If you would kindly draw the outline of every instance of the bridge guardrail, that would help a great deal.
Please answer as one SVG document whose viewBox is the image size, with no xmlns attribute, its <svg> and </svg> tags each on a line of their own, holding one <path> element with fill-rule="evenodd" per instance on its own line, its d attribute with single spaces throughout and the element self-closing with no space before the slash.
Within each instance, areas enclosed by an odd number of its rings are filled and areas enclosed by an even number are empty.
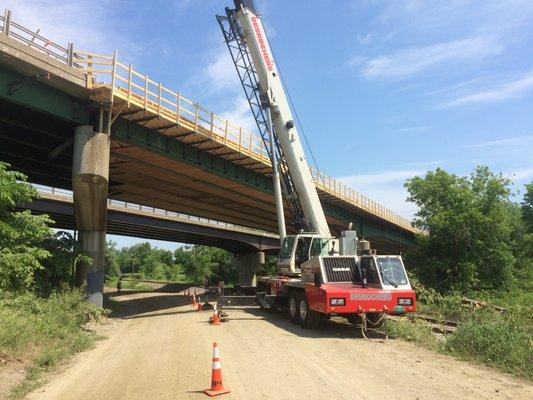
<svg viewBox="0 0 533 400">
<path fill-rule="evenodd" d="M 11 20 L 11 12 L 6 10 L 4 16 L 0 18 L 2 33 L 25 43 L 74 68 L 80 69 L 87 74 L 87 88 L 97 88 L 99 80 L 110 88 L 110 100 L 111 104 L 116 94 L 126 101 L 128 106 L 133 102 L 140 105 L 146 110 L 175 122 L 177 126 L 184 125 L 195 132 L 232 148 L 239 152 L 267 165 L 271 165 L 265 145 L 260 137 L 232 123 L 228 120 L 204 108 L 192 100 L 152 79 L 147 75 L 134 70 L 131 64 L 127 65 L 120 62 L 116 52 L 111 56 L 75 50 L 72 43 L 68 43 L 66 47 L 59 45 L 40 35 L 39 31 L 34 32 Z M 339 180 L 331 177 L 311 167 L 312 176 L 318 189 L 405 229 L 415 232 L 420 231 L 413 227 L 410 221 L 346 185 Z"/>
</svg>

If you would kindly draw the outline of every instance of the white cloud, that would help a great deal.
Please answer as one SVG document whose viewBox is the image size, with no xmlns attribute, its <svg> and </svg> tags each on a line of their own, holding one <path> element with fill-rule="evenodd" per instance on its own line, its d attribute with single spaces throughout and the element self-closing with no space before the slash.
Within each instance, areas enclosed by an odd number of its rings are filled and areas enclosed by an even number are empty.
<svg viewBox="0 0 533 400">
<path fill-rule="evenodd" d="M 236 70 L 228 50 L 226 47 L 215 50 L 212 54 L 212 60 L 201 73 L 202 86 L 206 88 L 209 93 L 222 92 L 230 90 L 233 95 L 236 91 L 241 90 Z"/>
<path fill-rule="evenodd" d="M 355 186 L 382 183 L 386 183 L 402 181 L 403 182 L 407 179 L 411 178 L 418 175 L 424 174 L 425 171 L 420 170 L 416 169 L 409 169 L 405 170 L 401 170 L 385 171 L 377 173 L 371 174 L 364 174 L 354 175 L 338 178 L 347 184 Z"/>
<path fill-rule="evenodd" d="M 430 128 L 426 126 L 407 126 L 409 127 L 405 127 L 394 129 L 394 132 L 401 134 L 412 134 L 428 132 Z"/>
<path fill-rule="evenodd" d="M 436 167 L 442 167 L 446 162 L 447 164 L 448 160 L 442 159 L 438 160 L 430 161 L 410 162 L 405 164 L 406 166 L 415 167 L 421 167 L 425 168 Z"/>
<path fill-rule="evenodd" d="M 411 48 L 397 51 L 388 56 L 379 57 L 370 59 L 365 62 L 362 67 L 362 73 L 365 77 L 372 78 L 382 77 L 387 78 L 399 78 L 409 76 L 439 64 L 453 62 L 473 60 L 478 60 L 490 55 L 497 54 L 502 50 L 502 46 L 495 38 L 488 36 L 477 36 L 470 38 L 435 44 L 423 47 Z"/>
<path fill-rule="evenodd" d="M 368 34 L 360 35 L 362 34 L 357 35 L 357 40 L 359 44 L 364 45 L 368 45 L 372 43 L 374 39 L 375 35 L 372 33 L 366 33 Z"/>
<path fill-rule="evenodd" d="M 525 168 L 523 169 L 517 169 L 509 172 L 505 174 L 510 179 L 515 182 L 521 182 L 525 181 L 530 180 L 533 178 L 533 168 Z"/>
<path fill-rule="evenodd" d="M 40 29 L 41 35 L 60 44 L 65 45 L 69 42 L 74 43 L 75 49 L 104 54 L 111 54 L 115 49 L 119 49 L 119 54 L 125 54 L 129 58 L 134 57 L 140 53 L 141 49 L 124 30 L 121 24 L 113 23 L 113 15 L 120 15 L 120 7 L 124 4 L 119 1 L 105 0 L 51 1 L 43 0 L 5 0 L 0 2 L 0 9 L 5 8 L 12 10 L 12 20 L 33 31 Z"/>
<path fill-rule="evenodd" d="M 406 180 L 416 176 L 425 174 L 425 170 L 415 169 L 405 169 L 403 170 L 384 171 L 371 174 L 360 174 L 342 177 L 339 180 L 366 196 L 377 201 L 384 206 L 404 217 L 409 219 L 413 217 L 417 210 L 415 205 L 406 201 L 408 195 L 406 190 L 403 186 Z"/>
<path fill-rule="evenodd" d="M 250 107 L 248 102 L 244 96 L 237 96 L 229 108 L 221 113 L 221 115 L 235 125 L 240 126 L 244 129 L 250 132 L 256 132 L 257 130 L 256 125 L 251 112 Z"/>
<path fill-rule="evenodd" d="M 530 71 L 519 79 L 504 83 L 495 88 L 481 90 L 461 96 L 457 98 L 442 104 L 442 108 L 446 108 L 481 103 L 494 103 L 520 97 L 533 89 L 533 71 Z"/>
<path fill-rule="evenodd" d="M 512 137 L 501 139 L 487 141 L 474 144 L 469 146 L 475 148 L 500 147 L 507 147 L 511 146 L 516 147 L 528 146 L 528 142 L 531 142 L 531 145 L 533 145 L 533 135 L 528 136 L 524 136 Z"/>
</svg>

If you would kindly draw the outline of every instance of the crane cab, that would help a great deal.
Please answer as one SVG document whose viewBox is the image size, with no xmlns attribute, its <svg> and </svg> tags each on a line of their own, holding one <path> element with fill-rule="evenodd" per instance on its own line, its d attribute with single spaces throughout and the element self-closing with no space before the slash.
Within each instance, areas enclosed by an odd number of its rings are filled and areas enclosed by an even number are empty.
<svg viewBox="0 0 533 400">
<path fill-rule="evenodd" d="M 277 263 L 279 273 L 290 276 L 296 276 L 301 274 L 301 265 L 312 258 L 323 255 L 332 255 L 335 251 L 335 247 L 338 241 L 330 237 L 324 237 L 318 234 L 308 233 L 301 233 L 303 234 L 291 235 L 286 236 L 282 244 Z"/>
</svg>

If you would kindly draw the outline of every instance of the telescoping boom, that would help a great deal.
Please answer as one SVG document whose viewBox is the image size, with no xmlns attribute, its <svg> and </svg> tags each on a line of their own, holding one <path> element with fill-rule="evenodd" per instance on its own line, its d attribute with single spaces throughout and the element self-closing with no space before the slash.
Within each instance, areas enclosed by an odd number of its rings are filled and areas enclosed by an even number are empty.
<svg viewBox="0 0 533 400">
<path fill-rule="evenodd" d="M 290 195 L 297 196 L 301 205 L 304 220 L 302 228 L 307 231 L 317 233 L 325 237 L 331 236 L 327 221 L 322 208 L 293 117 L 277 66 L 261 20 L 252 1 L 248 0 L 235 0 L 235 15 L 241 30 L 242 38 L 246 44 L 258 77 L 260 102 L 266 113 L 271 115 L 274 130 L 280 145 L 281 156 L 286 163 L 287 170 L 280 173 L 290 174 L 296 193 Z M 273 162 L 278 161 L 274 158 Z"/>
</svg>

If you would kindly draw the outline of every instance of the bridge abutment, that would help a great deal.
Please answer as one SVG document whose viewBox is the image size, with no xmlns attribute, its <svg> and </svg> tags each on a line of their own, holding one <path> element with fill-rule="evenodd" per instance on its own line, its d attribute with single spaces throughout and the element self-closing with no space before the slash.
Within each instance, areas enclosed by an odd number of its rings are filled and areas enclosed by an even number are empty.
<svg viewBox="0 0 533 400">
<path fill-rule="evenodd" d="M 92 126 L 80 126 L 75 129 L 72 176 L 73 195 L 76 225 L 81 246 L 93 259 L 92 263 L 79 262 L 76 272 L 76 285 L 87 284 L 88 301 L 100 307 L 103 306 L 104 268 L 106 244 L 106 227 L 110 148 L 110 137 L 105 133 L 94 132 Z"/>
<path fill-rule="evenodd" d="M 256 286 L 257 283 L 256 278 L 256 273 L 261 265 L 265 264 L 265 252 L 258 252 L 256 253 L 252 253 L 233 257 L 233 261 L 238 271 L 239 280 L 239 284 L 243 286 Z"/>
</svg>

